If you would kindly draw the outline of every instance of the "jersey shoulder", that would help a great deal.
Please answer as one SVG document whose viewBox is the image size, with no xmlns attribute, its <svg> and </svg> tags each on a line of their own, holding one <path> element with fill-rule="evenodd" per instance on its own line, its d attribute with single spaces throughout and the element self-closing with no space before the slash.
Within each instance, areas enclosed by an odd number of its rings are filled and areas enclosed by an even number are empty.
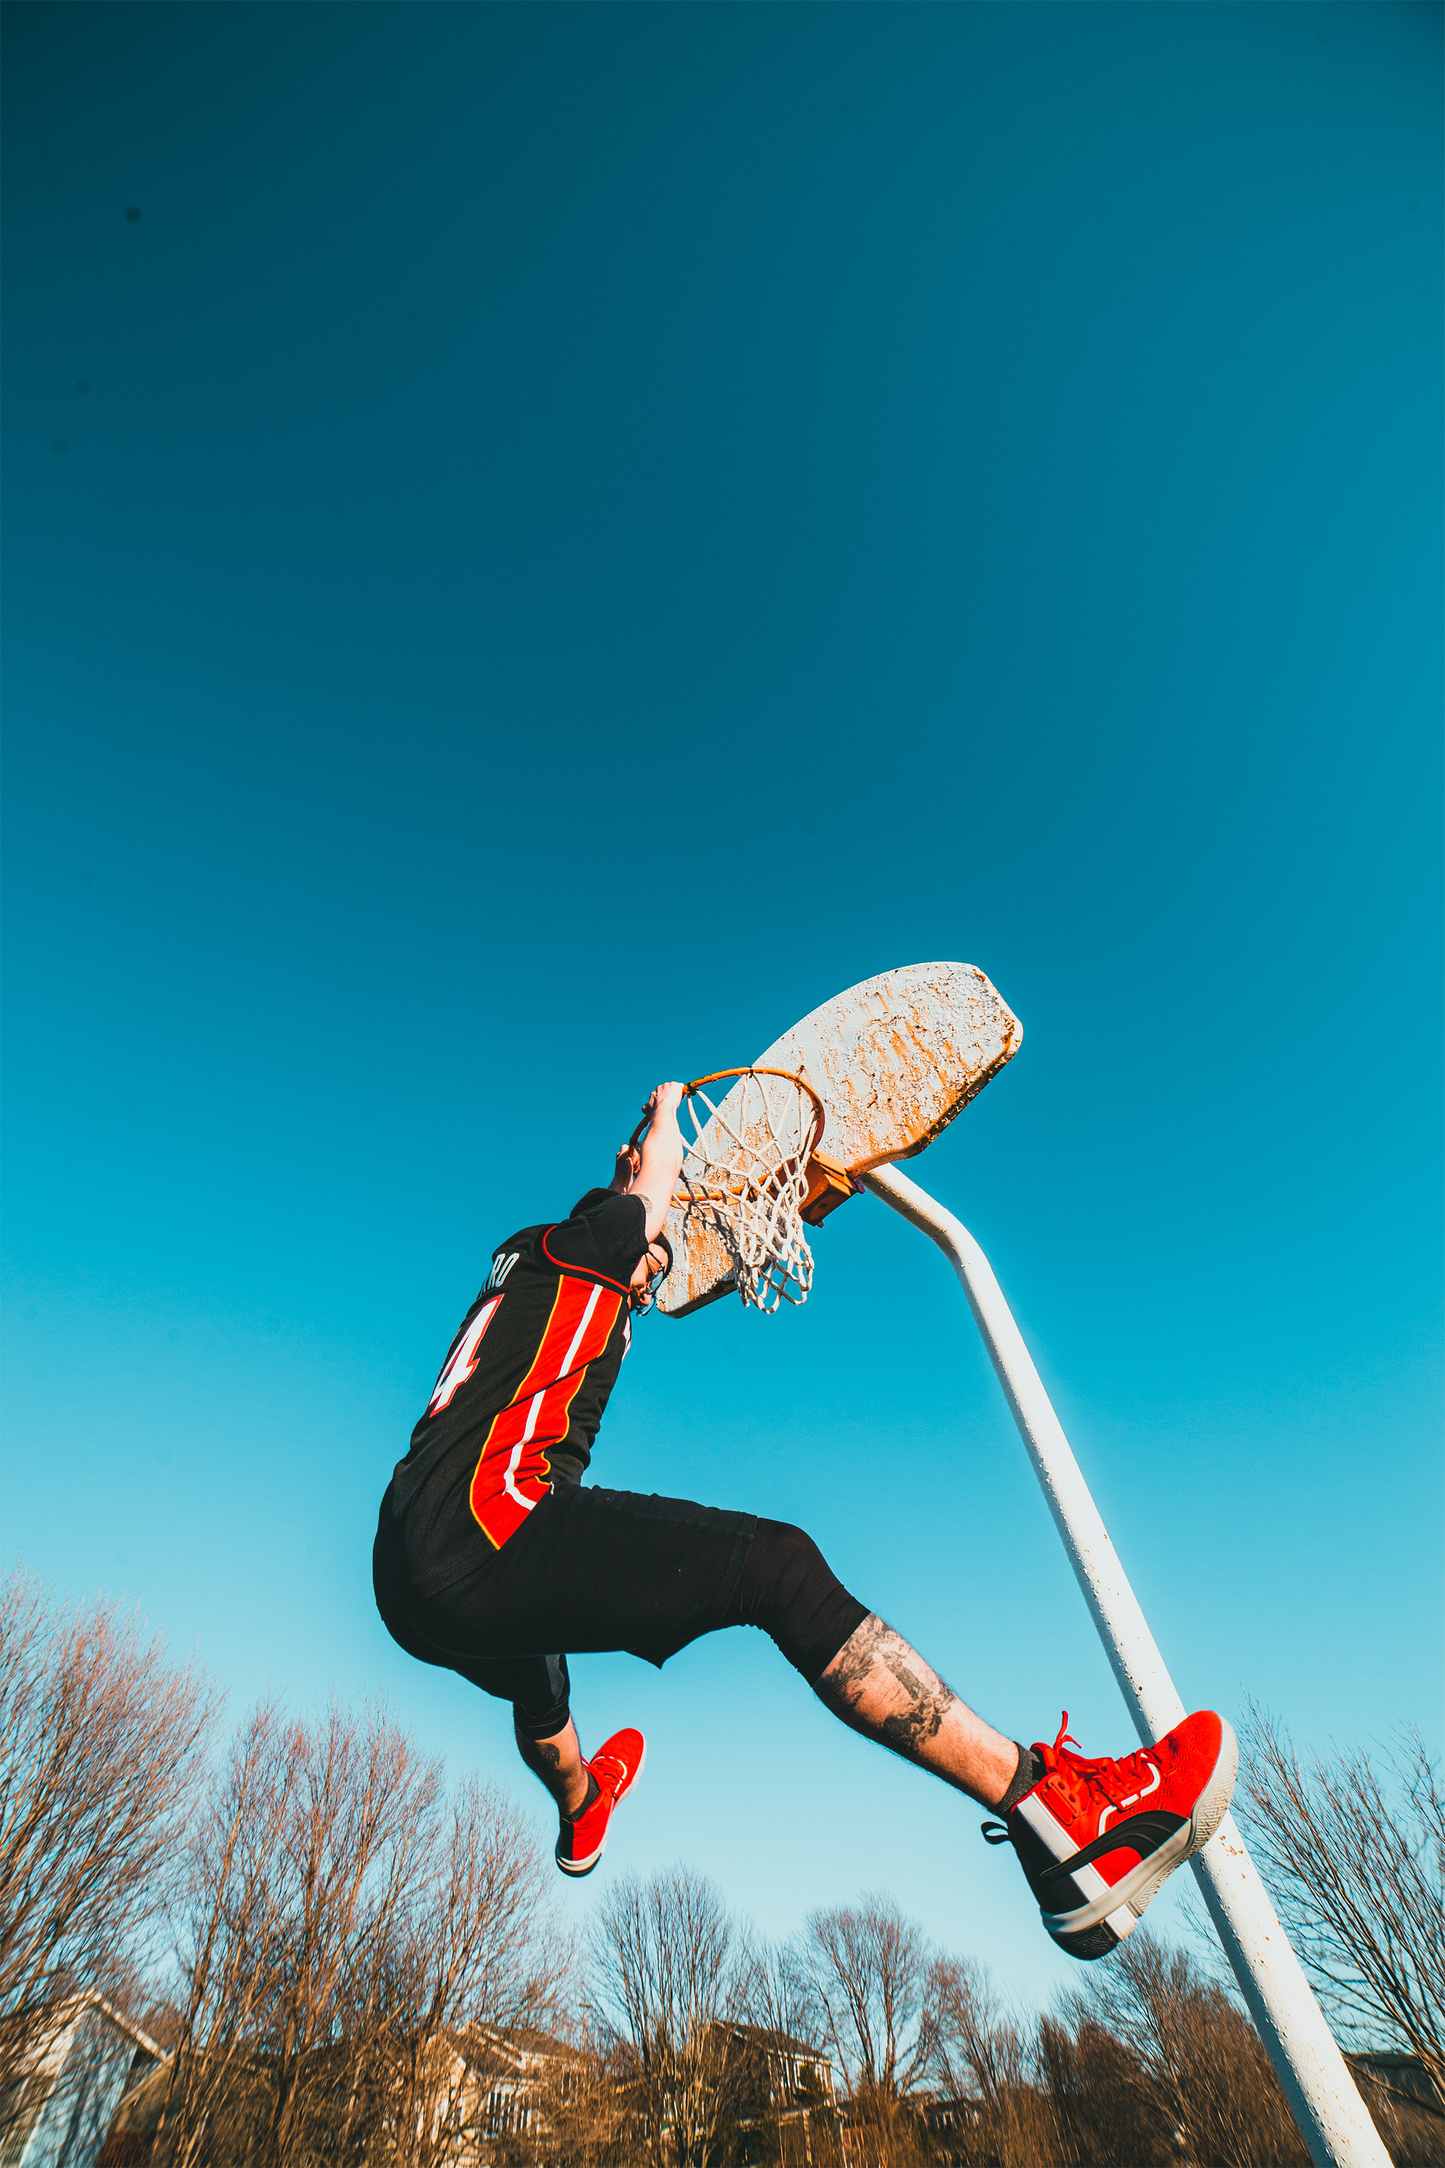
<svg viewBox="0 0 1445 2168">
<path fill-rule="evenodd" d="M 503 1288 L 518 1266 L 522 1263 L 547 1270 L 556 1270 L 555 1264 L 545 1255 L 544 1242 L 552 1223 L 542 1223 L 535 1226 L 522 1229 L 508 1236 L 493 1249 L 491 1269 L 476 1298 L 478 1302 Z"/>
<path fill-rule="evenodd" d="M 640 1196 L 608 1192 L 599 1202 L 546 1230 L 543 1239 L 543 1253 L 557 1269 L 602 1283 L 616 1290 L 625 1291 L 636 1266 L 647 1247 L 645 1206 Z"/>
</svg>

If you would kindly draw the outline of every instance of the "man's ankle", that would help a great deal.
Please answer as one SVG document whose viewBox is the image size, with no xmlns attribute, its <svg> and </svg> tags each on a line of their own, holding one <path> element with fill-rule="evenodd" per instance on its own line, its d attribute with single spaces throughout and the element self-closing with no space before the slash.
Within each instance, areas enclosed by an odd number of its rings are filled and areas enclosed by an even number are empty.
<svg viewBox="0 0 1445 2168">
<path fill-rule="evenodd" d="M 1006 1819 L 1021 1798 L 1037 1784 L 1045 1773 L 1043 1765 L 1030 1746 L 1018 1745 L 1018 1764 L 1013 1778 L 1004 1794 L 992 1811 Z"/>
<path fill-rule="evenodd" d="M 575 1823 L 590 1808 L 600 1794 L 600 1787 L 594 1775 L 588 1769 L 586 1785 L 579 1803 L 571 1809 L 558 1805 L 562 1820 Z"/>
</svg>

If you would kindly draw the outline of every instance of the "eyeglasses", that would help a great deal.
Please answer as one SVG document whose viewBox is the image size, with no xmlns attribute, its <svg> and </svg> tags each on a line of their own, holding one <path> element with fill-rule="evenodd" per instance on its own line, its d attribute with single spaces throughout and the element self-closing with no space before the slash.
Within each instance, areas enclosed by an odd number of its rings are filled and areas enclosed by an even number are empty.
<svg viewBox="0 0 1445 2168">
<path fill-rule="evenodd" d="M 648 1278 L 643 1287 L 632 1291 L 632 1307 L 641 1314 L 653 1308 L 658 1290 L 670 1274 L 674 1261 L 672 1248 L 666 1237 L 662 1235 L 649 1243 L 645 1254 L 650 1267 L 655 1253 L 660 1252 L 664 1260 L 660 1267 L 650 1270 Z"/>
</svg>

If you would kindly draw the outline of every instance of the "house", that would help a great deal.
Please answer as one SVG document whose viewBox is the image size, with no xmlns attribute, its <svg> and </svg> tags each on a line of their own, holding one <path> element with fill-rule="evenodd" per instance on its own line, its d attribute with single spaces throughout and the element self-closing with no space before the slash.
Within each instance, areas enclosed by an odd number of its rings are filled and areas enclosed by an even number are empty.
<svg viewBox="0 0 1445 2168">
<path fill-rule="evenodd" d="M 173 2078 L 173 2057 L 167 2054 L 134 2082 L 127 2085 L 112 2120 L 95 2168 L 144 2168 L 152 2150 L 156 2130 Z"/>
<path fill-rule="evenodd" d="M 838 2120 L 834 2066 L 824 2050 L 778 2029 L 730 2022 L 720 2028 L 727 2040 L 728 2089 L 732 2104 L 732 2122 L 738 2156 L 743 2165 L 765 2158 L 802 2168 L 832 2168 L 839 2159 Z"/>
<path fill-rule="evenodd" d="M 929 2133 L 935 2156 L 941 2166 L 972 2157 L 964 2134 L 980 2122 L 985 2111 L 985 2104 L 981 2099 L 969 2096 L 945 2096 L 926 2093 L 916 2097 L 916 2106 Z"/>
<path fill-rule="evenodd" d="M 589 2060 L 569 2045 L 534 2028 L 476 2024 L 433 2043 L 426 2105 L 422 2109 L 438 2157 L 462 2168 L 485 2168 L 526 2155 L 547 2137 L 550 2119 L 572 2099 Z M 171 2068 L 167 2058 L 127 2092 L 115 2113 L 97 2168 L 146 2168 L 170 2088 Z M 234 2066 L 237 2081 L 267 2098 L 269 2058 L 257 2054 Z M 243 2145 L 247 2111 L 244 2107 L 230 2137 L 210 2156 L 216 2164 L 229 2158 L 239 2131 Z M 308 2058 L 308 2069 L 321 2076 L 339 2051 L 330 2043 Z M 43 2168 L 62 2168 L 47 2159 Z"/>
<path fill-rule="evenodd" d="M 1348 2054 L 1347 2059 L 1356 2074 L 1397 2098 L 1422 2106 L 1445 2119 L 1445 2104 L 1428 2069 L 1420 2057 L 1407 2052 L 1375 2050 Z"/>
<path fill-rule="evenodd" d="M 534 2027 L 502 2027 L 478 2023 L 456 2038 L 455 2083 L 466 2091 L 465 2124 L 480 2142 L 483 2160 L 491 2141 L 544 2136 L 551 2116 L 572 2103 L 590 2059 L 567 2043 Z"/>
<path fill-rule="evenodd" d="M 938 2136 L 948 2139 L 978 2123 L 984 2111 L 983 2100 L 969 2096 L 944 2097 L 931 2094 L 918 2095 L 919 2111 L 927 2128 Z"/>
<path fill-rule="evenodd" d="M 56 2004 L 34 2054 L 0 2100 L 0 2168 L 94 2168 L 121 2098 L 163 2057 L 157 2044 L 102 1997 L 88 1992 Z"/>
<path fill-rule="evenodd" d="M 1355 2075 L 1362 2097 L 1387 2147 L 1397 2160 L 1445 2160 L 1445 2102 L 1429 2068 L 1420 2057 L 1401 2051 L 1375 2050 L 1348 2054 L 1346 2060 Z"/>
</svg>

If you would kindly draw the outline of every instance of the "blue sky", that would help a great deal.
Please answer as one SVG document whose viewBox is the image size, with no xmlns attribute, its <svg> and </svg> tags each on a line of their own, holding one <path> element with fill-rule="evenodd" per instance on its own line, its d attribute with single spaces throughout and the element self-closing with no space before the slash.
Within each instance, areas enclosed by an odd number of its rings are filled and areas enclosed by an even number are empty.
<svg viewBox="0 0 1445 2168">
<path fill-rule="evenodd" d="M 368 1593 L 375 1504 L 497 1240 L 603 1177 L 650 1084 L 746 1060 L 821 999 L 891 964 L 952 957 L 986 969 L 1025 1024 L 1022 1053 L 912 1172 L 965 1219 L 992 1257 L 1186 1700 L 1234 1711 L 1253 1692 L 1314 1745 L 1441 1725 L 1440 1129 L 1440 13 L 1429 7 L 10 6 L 5 77 L 7 964 L 5 1543 L 66 1589 L 123 1591 L 246 1700 L 379 1691 L 459 1768 L 512 1769 L 507 1712 L 389 1645 Z M 765 1321 L 731 1304 L 641 1329 L 598 1445 L 597 1478 L 797 1518 L 853 1586 L 1011 1734 L 1052 1737 L 1062 1707 L 1090 1751 L 1125 1750 L 1132 1731 L 955 1282 L 923 1240 L 866 1198 L 822 1229 L 808 1309 Z M 613 1871 L 682 1854 L 772 1929 L 877 1885 L 1034 1996 L 1065 1974 L 967 1804 L 833 1726 L 760 1635 L 732 1633 L 654 1672 L 623 1657 L 575 1663 L 583 1741 L 641 1722 L 653 1753 L 600 1874 L 566 1899 L 583 1918 Z"/>
</svg>

